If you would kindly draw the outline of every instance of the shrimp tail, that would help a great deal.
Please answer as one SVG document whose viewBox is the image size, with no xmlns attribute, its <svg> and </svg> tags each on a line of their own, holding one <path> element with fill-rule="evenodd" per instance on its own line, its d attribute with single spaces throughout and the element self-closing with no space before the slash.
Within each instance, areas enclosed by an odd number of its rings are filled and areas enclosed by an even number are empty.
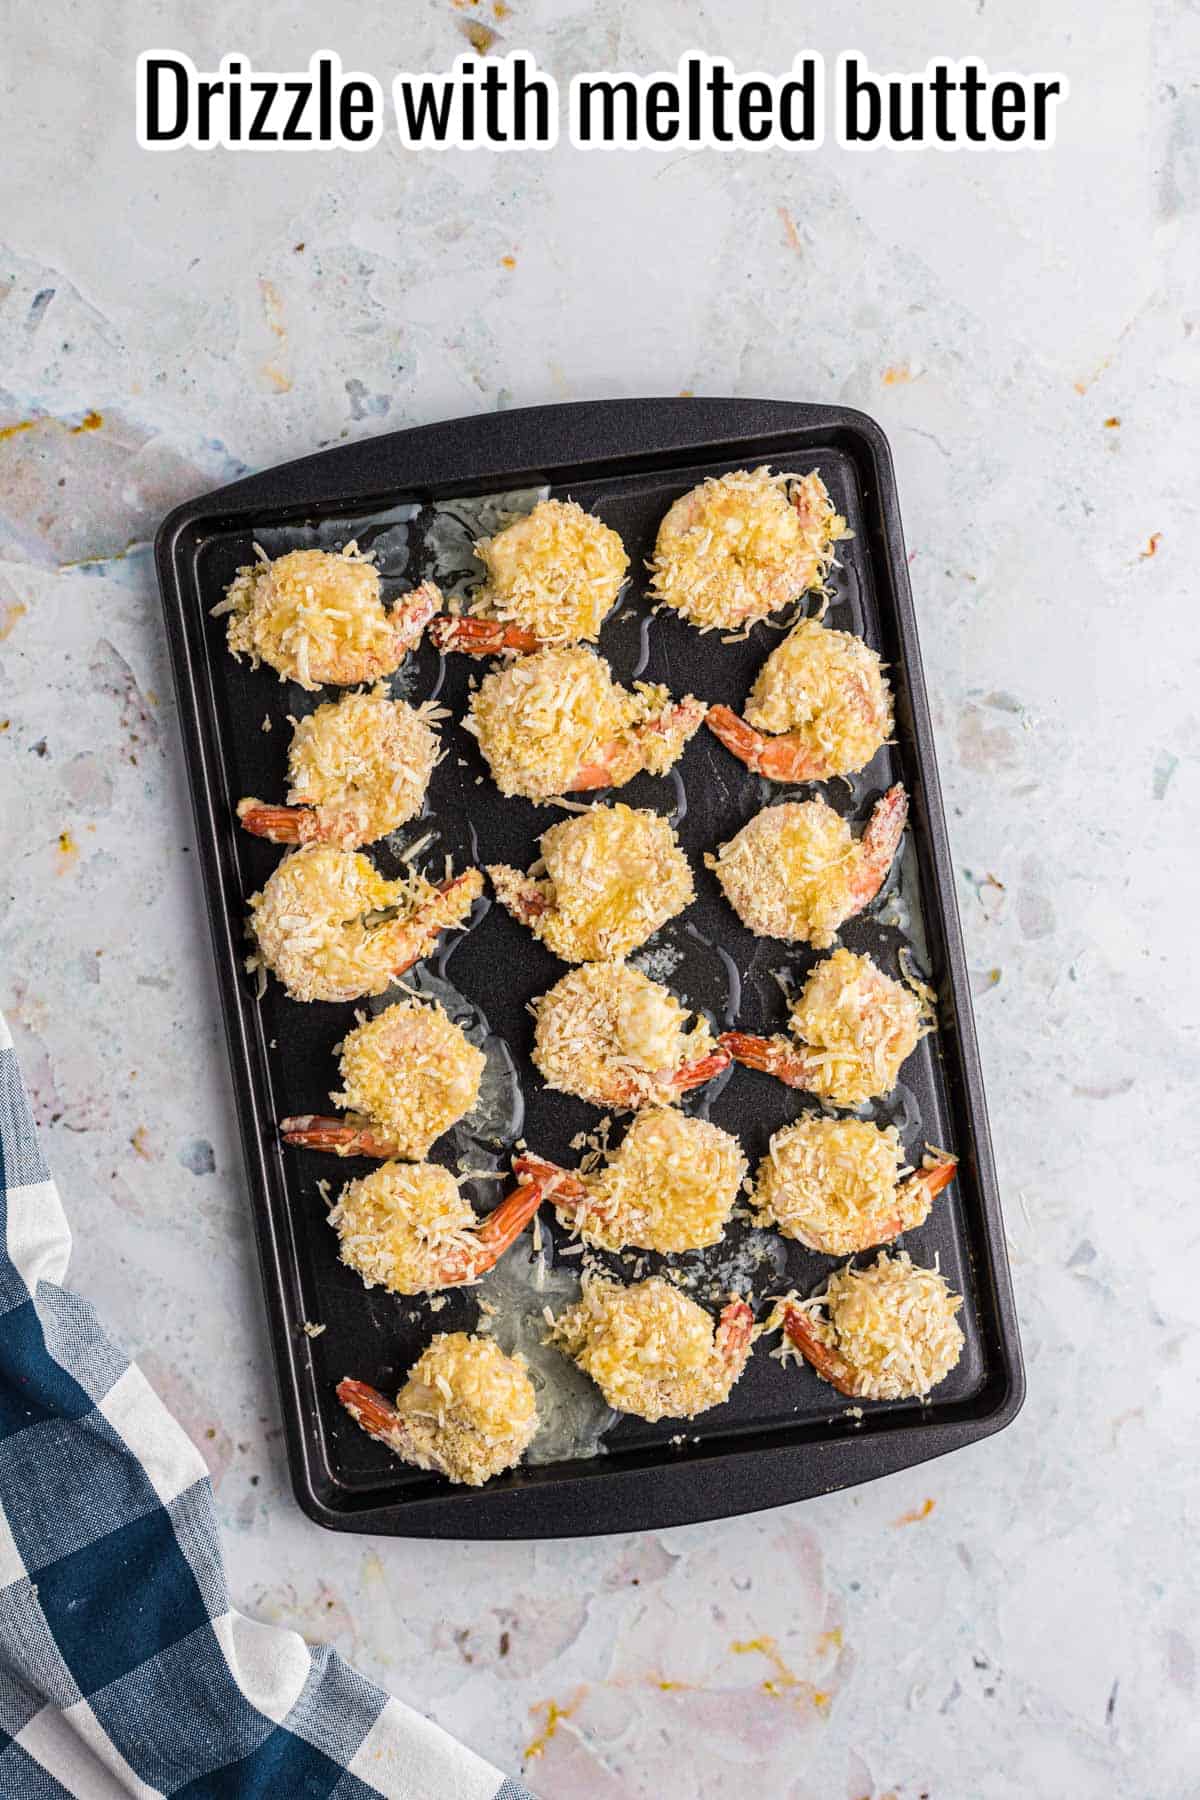
<svg viewBox="0 0 1200 1800">
<path fill-rule="evenodd" d="M 858 871 L 852 885 L 855 906 L 859 910 L 870 902 L 878 892 L 890 869 L 900 844 L 908 815 L 908 797 L 902 784 L 897 783 L 877 802 L 860 840 Z"/>
<path fill-rule="evenodd" d="M 923 1187 L 930 1202 L 944 1190 L 955 1177 L 958 1164 L 957 1157 L 947 1154 L 937 1157 L 911 1178 L 914 1184 Z"/>
<path fill-rule="evenodd" d="M 681 1067 L 672 1077 L 670 1086 L 678 1092 L 686 1092 L 709 1082 L 726 1069 L 733 1059 L 729 1049 L 722 1045 L 707 1055 Z"/>
<path fill-rule="evenodd" d="M 315 809 L 308 807 L 271 806 L 252 797 L 239 802 L 237 809 L 238 818 L 244 829 L 255 835 L 279 844 L 300 844 L 314 841 L 319 835 L 318 819 Z"/>
<path fill-rule="evenodd" d="M 409 1433 L 403 1417 L 385 1396 L 367 1383 L 351 1378 L 345 1378 L 337 1384 L 336 1391 L 339 1401 L 357 1425 L 369 1435 L 379 1440 L 403 1457 L 409 1447 Z"/>
<path fill-rule="evenodd" d="M 769 1038 L 736 1032 L 725 1032 L 717 1041 L 739 1065 L 770 1074 L 789 1086 L 804 1090 L 810 1089 L 815 1071 L 803 1049 L 782 1036 Z"/>
<path fill-rule="evenodd" d="M 576 1174 L 526 1152 L 513 1161 L 513 1170 L 519 1182 L 537 1182 L 544 1196 L 552 1200 L 555 1205 L 566 1204 L 585 1198 L 587 1191 L 583 1180 Z"/>
<path fill-rule="evenodd" d="M 442 933 L 462 923 L 482 891 L 483 879 L 480 870 L 472 868 L 439 884 L 432 895 L 406 920 L 401 922 L 396 941 L 397 960 L 393 965 L 393 975 L 400 975 L 431 952 Z"/>
<path fill-rule="evenodd" d="M 456 652 L 471 655 L 514 654 L 531 654 L 540 649 L 542 644 L 535 634 L 517 625 L 497 620 L 442 613 L 430 626 L 430 639 L 444 653 Z"/>
<path fill-rule="evenodd" d="M 443 602 L 441 591 L 432 581 L 426 581 L 400 599 L 393 610 L 392 619 L 396 629 L 397 643 L 406 652 L 418 643 L 425 628 L 440 610 Z"/>
<path fill-rule="evenodd" d="M 837 1391 L 850 1398 L 857 1397 L 853 1374 L 848 1362 L 820 1339 L 809 1315 L 793 1303 L 784 1302 L 782 1310 L 782 1322 L 785 1333 L 816 1373 L 832 1385 Z"/>
<path fill-rule="evenodd" d="M 448 1259 L 443 1271 L 443 1285 L 457 1285 L 474 1279 L 491 1268 L 522 1233 L 537 1211 L 544 1196 L 541 1184 L 531 1180 L 512 1190 L 481 1223 L 474 1233 L 477 1246 L 465 1255 L 456 1252 Z"/>
<path fill-rule="evenodd" d="M 283 1141 L 296 1147 L 327 1152 L 343 1157 L 355 1155 L 386 1160 L 399 1154 L 395 1142 L 379 1136 L 369 1125 L 362 1125 L 349 1118 L 300 1115 L 281 1120 L 279 1128 Z"/>
<path fill-rule="evenodd" d="M 753 772 L 779 782 L 798 782 L 824 779 L 828 773 L 827 760 L 815 752 L 799 738 L 789 734 L 772 737 L 755 729 L 728 707 L 714 704 L 707 710 L 706 723 L 721 743 Z"/>
<path fill-rule="evenodd" d="M 748 1302 L 735 1296 L 726 1305 L 720 1315 L 714 1341 L 718 1354 L 726 1365 L 740 1373 L 749 1356 L 753 1340 L 754 1314 Z"/>
<path fill-rule="evenodd" d="M 552 888 L 548 882 L 539 881 L 508 865 L 489 865 L 487 871 L 499 900 L 520 922 L 528 924 L 550 909 Z"/>
</svg>

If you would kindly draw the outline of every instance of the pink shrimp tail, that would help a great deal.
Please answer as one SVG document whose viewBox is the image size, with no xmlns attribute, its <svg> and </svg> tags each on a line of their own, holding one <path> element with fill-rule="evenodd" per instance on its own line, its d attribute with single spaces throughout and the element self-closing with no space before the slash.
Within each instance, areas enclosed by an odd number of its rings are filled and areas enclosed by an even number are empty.
<svg viewBox="0 0 1200 1800">
<path fill-rule="evenodd" d="M 243 828 L 255 835 L 280 844 L 298 844 L 313 841 L 318 835 L 316 812 L 311 808 L 272 806 L 253 800 L 243 800 L 238 807 L 238 817 Z"/>
<path fill-rule="evenodd" d="M 370 1435 L 390 1441 L 402 1427 L 402 1420 L 394 1405 L 380 1392 L 366 1383 L 352 1378 L 343 1378 L 336 1387 L 337 1397 L 345 1409 L 359 1426 Z"/>
<path fill-rule="evenodd" d="M 685 1092 L 707 1083 L 728 1068 L 733 1059 L 731 1051 L 722 1044 L 708 1055 L 680 1068 L 672 1079 L 671 1085 L 677 1092 Z"/>
<path fill-rule="evenodd" d="M 849 1365 L 817 1337 L 812 1320 L 801 1308 L 792 1304 L 785 1304 L 783 1311 L 783 1328 L 789 1338 L 813 1369 L 840 1392 L 850 1398 L 855 1397 L 855 1389 Z"/>
<path fill-rule="evenodd" d="M 736 1297 L 729 1301 L 722 1311 L 715 1336 L 716 1347 L 723 1360 L 731 1364 L 744 1363 L 750 1351 L 754 1324 L 754 1314 L 748 1302 Z"/>
<path fill-rule="evenodd" d="M 898 783 L 886 792 L 876 804 L 860 841 L 860 875 L 854 885 L 854 894 L 858 908 L 864 906 L 878 893 L 897 853 L 908 816 L 908 798 L 903 785 Z"/>
<path fill-rule="evenodd" d="M 442 613 L 430 626 L 431 641 L 443 652 L 482 655 L 507 653 L 530 654 L 541 648 L 541 641 L 531 632 L 519 626 L 501 621 Z"/>
<path fill-rule="evenodd" d="M 397 1153 L 395 1142 L 380 1137 L 368 1126 L 361 1126 L 346 1118 L 311 1115 L 302 1115 L 282 1119 L 279 1129 L 284 1141 L 297 1147 L 327 1152 L 340 1156 L 357 1155 L 388 1160 Z"/>
</svg>

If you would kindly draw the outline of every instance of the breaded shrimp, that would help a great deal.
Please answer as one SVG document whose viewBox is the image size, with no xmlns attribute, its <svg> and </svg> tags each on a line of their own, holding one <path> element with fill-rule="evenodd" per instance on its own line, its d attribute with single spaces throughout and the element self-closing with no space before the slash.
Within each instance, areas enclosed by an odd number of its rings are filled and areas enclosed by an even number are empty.
<svg viewBox="0 0 1200 1800">
<path fill-rule="evenodd" d="M 793 1037 L 758 1037 L 739 1032 L 723 1033 L 720 1042 L 740 1064 L 769 1073 L 789 1085 L 803 1089 L 838 1107 L 853 1107 L 890 1092 L 896 1085 L 902 1064 L 932 1027 L 927 1003 L 911 989 L 885 975 L 870 957 L 841 948 L 815 965 L 791 1008 L 789 1024 Z"/>
<path fill-rule="evenodd" d="M 767 617 L 809 589 L 821 587 L 831 565 L 834 543 L 848 535 L 844 518 L 838 515 L 819 475 L 774 474 L 765 466 L 710 479 L 677 499 L 662 520 L 651 564 L 653 599 L 676 610 L 702 630 L 736 630 Z"/>
<path fill-rule="evenodd" d="M 517 1186 L 485 1217 L 480 1219 L 449 1170 L 435 1164 L 388 1161 L 368 1175 L 345 1186 L 328 1216 L 340 1239 L 340 1260 L 358 1274 L 368 1288 L 378 1285 L 397 1295 L 415 1295 L 475 1281 L 496 1263 L 528 1225 L 543 1197 L 543 1185 L 535 1179 Z"/>
<path fill-rule="evenodd" d="M 610 1407 L 654 1422 L 663 1417 L 690 1418 L 725 1402 L 746 1365 L 752 1345 L 754 1319 L 748 1303 L 735 1297 L 724 1307 L 715 1330 L 712 1316 L 665 1279 L 652 1278 L 627 1287 L 599 1277 L 585 1277 L 580 1300 L 559 1315 L 545 1341 L 559 1347 L 596 1383 Z"/>
<path fill-rule="evenodd" d="M 271 970 L 295 1000 L 345 1001 L 384 992 L 398 975 L 431 952 L 442 932 L 463 922 L 482 890 L 481 872 L 472 868 L 436 887 L 418 875 L 392 882 L 384 878 L 364 854 L 313 843 L 286 855 L 250 902 L 249 927 L 257 946 L 247 965 Z"/>
<path fill-rule="evenodd" d="M 548 650 L 513 661 L 487 675 L 474 695 L 464 727 L 475 735 L 501 793 L 535 799 L 626 783 L 643 770 L 658 775 L 672 767 L 705 718 L 705 705 L 689 696 L 676 704 L 664 686 L 637 682 L 633 692 L 616 684 L 603 657 L 582 645 Z"/>
<path fill-rule="evenodd" d="M 596 1106 L 635 1110 L 648 1105 L 669 1105 L 683 1093 L 710 1080 L 728 1066 L 730 1055 L 715 1044 L 705 1020 L 699 1015 L 689 1030 L 689 1014 L 666 988 L 625 962 L 578 965 L 531 1005 L 537 1020 L 532 1059 L 549 1087 L 584 1098 Z"/>
<path fill-rule="evenodd" d="M 304 1115 L 281 1120 L 280 1133 L 291 1144 L 333 1153 L 421 1161 L 439 1138 L 476 1106 L 486 1058 L 437 1002 L 416 1000 L 395 1003 L 373 1018 L 362 1018 L 339 1047 L 343 1091 L 331 1093 L 332 1100 L 349 1111 L 344 1119 Z"/>
<path fill-rule="evenodd" d="M 227 639 L 234 657 L 248 656 L 254 668 L 265 661 L 285 680 L 293 680 L 311 692 L 323 685 L 350 686 L 375 682 L 396 670 L 442 603 L 439 591 L 430 582 L 403 596 L 391 611 L 384 608 L 376 566 L 351 543 L 340 552 L 312 549 L 298 550 L 240 568 L 213 616 L 228 614 Z"/>
<path fill-rule="evenodd" d="M 537 1431 L 536 1397 L 523 1356 L 505 1354 L 493 1339 L 459 1332 L 437 1334 L 414 1365 L 394 1404 L 367 1383 L 347 1378 L 338 1383 L 338 1398 L 356 1423 L 409 1464 L 441 1474 L 457 1484 L 476 1486 L 517 1465 Z"/>
<path fill-rule="evenodd" d="M 560 1219 L 590 1244 L 607 1250 L 637 1248 L 669 1253 L 708 1247 L 721 1239 L 746 1173 L 747 1163 L 737 1139 L 710 1122 L 664 1107 L 639 1113 L 617 1149 L 600 1170 L 582 1176 L 525 1153 L 513 1165 L 518 1179 L 538 1182 L 557 1209 Z"/>
<path fill-rule="evenodd" d="M 706 863 L 716 874 L 726 895 L 744 925 L 755 934 L 829 948 L 841 924 L 861 911 L 877 895 L 896 855 L 907 816 L 907 795 L 898 784 L 878 801 L 860 839 L 855 839 L 847 822 L 821 799 L 783 803 L 764 808 Z"/>
<path fill-rule="evenodd" d="M 236 809 L 244 829 L 277 843 L 332 842 L 348 850 L 373 841 L 404 825 L 418 814 L 441 746 L 427 707 L 416 709 L 378 689 L 365 693 L 348 693 L 295 722 L 289 754 L 288 806 L 272 805 L 253 798 L 243 799 Z"/>
<path fill-rule="evenodd" d="M 963 1303 L 937 1271 L 914 1265 L 906 1253 L 880 1253 L 872 1266 L 845 1265 L 830 1277 L 824 1294 L 803 1302 L 793 1295 L 778 1303 L 766 1329 L 782 1328 L 791 1344 L 825 1381 L 849 1398 L 875 1400 L 923 1398 L 957 1366 L 966 1340 L 955 1316 Z"/>
<path fill-rule="evenodd" d="M 572 501 L 542 500 L 533 510 L 493 537 L 477 540 L 475 552 L 487 569 L 484 585 L 473 598 L 468 616 L 444 615 L 432 627 L 431 636 L 440 649 L 482 654 L 531 652 L 547 646 L 595 641 L 625 579 L 629 561 L 619 535 Z"/>
<path fill-rule="evenodd" d="M 504 865 L 489 866 L 488 873 L 500 901 L 557 955 L 567 962 L 610 961 L 629 955 L 695 898 L 690 868 L 669 821 L 654 812 L 635 810 L 620 802 L 592 807 L 547 829 L 539 841 L 546 874 L 534 877 Z"/>
<path fill-rule="evenodd" d="M 935 1198 L 955 1175 L 957 1159 L 942 1152 L 928 1158 L 924 1169 L 904 1175 L 904 1152 L 897 1130 L 864 1121 L 806 1115 L 775 1133 L 757 1172 L 753 1197 L 761 1223 L 824 1254 L 844 1257 L 886 1242 L 924 1222 Z"/>
<path fill-rule="evenodd" d="M 813 618 L 800 621 L 767 659 L 755 683 L 741 720 L 729 707 L 717 705 L 708 709 L 707 723 L 723 744 L 753 771 L 779 782 L 817 781 L 847 775 L 865 767 L 889 736 L 893 725 L 890 692 L 878 655 L 858 637 L 826 627 Z"/>
</svg>

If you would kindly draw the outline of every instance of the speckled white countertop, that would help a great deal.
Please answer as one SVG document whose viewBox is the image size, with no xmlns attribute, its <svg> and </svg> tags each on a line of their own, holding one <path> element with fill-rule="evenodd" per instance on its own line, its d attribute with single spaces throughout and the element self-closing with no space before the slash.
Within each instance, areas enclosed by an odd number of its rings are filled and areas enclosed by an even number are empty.
<svg viewBox="0 0 1200 1800">
<path fill-rule="evenodd" d="M 72 1274 L 195 1437 L 212 1466 L 236 1602 L 326 1640 L 500 1764 L 519 1769 L 539 1794 L 587 1799 L 760 1793 L 800 1800 L 1195 1795 L 1198 1780 L 1195 1187 L 1196 979 L 1192 944 L 1199 789 L 1195 604 L 1200 160 L 1197 13 L 1163 0 L 912 6 L 854 0 L 804 42 L 793 6 L 516 0 L 497 28 L 563 79 L 577 66 L 660 68 L 697 43 L 748 68 L 784 69 L 796 49 L 862 48 L 878 67 L 916 68 L 937 51 L 1071 76 L 1055 151 L 1036 155 L 404 154 L 389 140 L 365 156 L 142 155 L 132 145 L 132 63 L 140 48 L 174 44 L 208 68 L 233 47 L 277 69 L 328 43 L 363 68 L 445 68 L 484 9 L 443 3 L 288 8 L 155 6 L 24 9 L 5 31 L 0 406 L 0 984 L 76 1235 Z M 148 536 L 168 506 L 242 471 L 383 429 L 529 402 L 684 390 L 846 402 L 880 418 L 896 452 L 1031 1388 L 1019 1422 L 988 1444 L 865 1489 L 755 1518 L 624 1540 L 472 1546 L 329 1537 L 304 1520 L 290 1499 Z"/>
</svg>

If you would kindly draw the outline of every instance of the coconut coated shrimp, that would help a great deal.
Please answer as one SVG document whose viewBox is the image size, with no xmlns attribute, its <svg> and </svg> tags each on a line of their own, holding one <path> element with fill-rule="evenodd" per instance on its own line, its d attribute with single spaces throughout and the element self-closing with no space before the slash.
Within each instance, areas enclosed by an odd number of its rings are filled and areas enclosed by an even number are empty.
<svg viewBox="0 0 1200 1800">
<path fill-rule="evenodd" d="M 539 1183 L 563 1220 L 592 1246 L 615 1251 L 628 1247 L 668 1253 L 707 1247 L 720 1241 L 748 1167 L 737 1139 L 710 1122 L 663 1107 L 638 1114 L 622 1142 L 602 1169 L 585 1176 L 566 1171 L 534 1156 L 522 1155 L 513 1166 L 518 1178 Z"/>
<path fill-rule="evenodd" d="M 759 1037 L 737 1032 L 723 1033 L 720 1041 L 738 1063 L 771 1074 L 790 1086 L 803 1089 L 838 1107 L 854 1107 L 893 1090 L 903 1063 L 931 1027 L 926 1003 L 907 987 L 885 975 L 870 957 L 841 948 L 815 965 L 792 1005 L 789 1024 L 793 1037 Z"/>
<path fill-rule="evenodd" d="M 880 1253 L 873 1265 L 861 1268 L 849 1263 L 830 1276 L 825 1293 L 804 1303 L 793 1294 L 777 1304 L 767 1329 L 782 1328 L 789 1342 L 823 1379 L 849 1398 L 875 1400 L 923 1398 L 957 1366 L 965 1340 L 955 1315 L 963 1303 L 937 1271 L 914 1265 L 906 1253 Z"/>
<path fill-rule="evenodd" d="M 832 562 L 834 543 L 848 535 L 845 519 L 838 515 L 818 473 L 800 477 L 772 473 L 765 465 L 753 471 L 739 470 L 707 481 L 679 498 L 662 519 L 651 564 L 653 598 L 675 609 L 701 630 L 736 630 L 765 618 L 809 589 L 821 586 Z"/>
<path fill-rule="evenodd" d="M 729 1065 L 729 1053 L 716 1045 L 702 1016 L 688 1029 L 689 1014 L 667 989 L 626 962 L 585 964 L 569 971 L 553 988 L 532 1003 L 536 1024 L 532 1058 L 548 1086 L 603 1107 L 634 1110 L 650 1105 L 669 1105 L 684 1093 L 712 1079 Z"/>
<path fill-rule="evenodd" d="M 725 1307 L 715 1328 L 710 1314 L 667 1281 L 655 1277 L 627 1287 L 600 1277 L 585 1277 L 580 1300 L 557 1317 L 546 1340 L 561 1349 L 597 1384 L 611 1408 L 652 1421 L 665 1417 L 689 1418 L 725 1402 L 746 1365 L 752 1345 L 754 1322 L 750 1305 L 735 1297 Z"/>
<path fill-rule="evenodd" d="M 690 868 L 668 821 L 654 812 L 635 810 L 620 803 L 594 806 L 549 828 L 539 839 L 545 875 L 524 874 L 506 865 L 492 865 L 487 870 L 500 901 L 561 959 L 573 963 L 617 960 L 630 954 L 695 898 Z"/>
<path fill-rule="evenodd" d="M 585 647 L 575 646 L 546 650 L 510 663 L 488 674 L 473 697 L 465 727 L 476 736 L 501 793 L 534 799 L 624 784 L 641 771 L 662 775 L 675 763 L 705 717 L 705 704 L 689 696 L 676 704 L 663 686 L 636 682 L 633 692 L 614 683 L 605 659 Z"/>
<path fill-rule="evenodd" d="M 893 724 L 890 694 L 878 655 L 860 639 L 807 618 L 799 623 L 767 659 L 752 690 L 743 719 L 726 706 L 709 707 L 706 723 L 723 744 L 753 771 L 778 782 L 818 781 L 848 775 L 866 766 L 890 734 Z"/>
<path fill-rule="evenodd" d="M 296 722 L 289 752 L 288 806 L 276 806 L 251 798 L 240 801 L 237 811 L 244 829 L 277 843 L 331 842 L 350 850 L 379 838 L 409 822 L 420 810 L 431 773 L 439 757 L 439 739 L 426 708 L 416 709 L 378 689 L 367 693 L 349 693 Z"/>
<path fill-rule="evenodd" d="M 344 1188 L 328 1217 L 339 1236 L 341 1261 L 358 1273 L 367 1287 L 382 1286 L 394 1294 L 415 1295 L 473 1282 L 493 1266 L 528 1225 L 543 1197 L 542 1184 L 536 1179 L 518 1186 L 481 1221 L 450 1172 L 437 1164 L 390 1161 Z"/>
<path fill-rule="evenodd" d="M 396 670 L 442 603 L 438 589 L 428 582 L 402 598 L 390 612 L 382 602 L 378 570 L 351 542 L 340 553 L 314 549 L 298 550 L 240 568 L 214 615 L 228 614 L 227 640 L 234 657 L 248 656 L 255 668 L 263 661 L 275 668 L 282 680 L 293 680 L 311 692 L 322 685 L 351 686 L 375 682 Z"/>
<path fill-rule="evenodd" d="M 896 855 L 907 817 L 907 795 L 898 783 L 878 801 L 860 838 L 856 841 L 847 822 L 821 799 L 766 806 L 714 856 L 705 858 L 743 924 L 757 935 L 828 948 L 841 924 L 861 911 L 877 895 Z"/>
<path fill-rule="evenodd" d="M 339 1047 L 343 1091 L 332 1093 L 333 1102 L 347 1108 L 347 1117 L 300 1116 L 281 1120 L 281 1135 L 291 1144 L 338 1154 L 422 1160 L 435 1141 L 475 1107 L 486 1058 L 437 1002 L 397 1002 L 373 1018 L 361 1020 Z"/>
<path fill-rule="evenodd" d="M 250 902 L 249 926 L 257 947 L 247 966 L 272 970 L 294 1000 L 346 1001 L 384 992 L 399 974 L 430 953 L 442 932 L 463 922 L 482 890 L 482 875 L 473 868 L 434 887 L 420 876 L 389 882 L 363 854 L 314 843 L 287 854 Z"/>
<path fill-rule="evenodd" d="M 469 616 L 442 615 L 430 633 L 440 649 L 474 654 L 527 653 L 549 646 L 597 640 L 602 622 L 615 601 L 629 565 L 620 536 L 572 501 L 545 500 L 494 537 L 477 541 L 474 551 L 486 568 L 485 584 L 473 600 Z"/>
<path fill-rule="evenodd" d="M 925 1167 L 900 1179 L 905 1158 L 897 1129 L 854 1119 L 837 1119 L 806 1115 L 775 1134 L 757 1172 L 753 1201 L 759 1212 L 759 1223 L 826 1255 L 845 1256 L 882 1244 L 923 1223 L 937 1194 L 954 1178 L 957 1159 L 940 1152 L 927 1158 Z"/>
<path fill-rule="evenodd" d="M 412 1368 L 394 1403 L 366 1383 L 346 1377 L 337 1386 L 338 1399 L 357 1425 L 408 1463 L 443 1475 L 455 1483 L 477 1486 L 518 1464 L 537 1430 L 536 1398 L 523 1356 L 505 1354 L 493 1339 L 458 1332 L 437 1334 Z"/>
</svg>

